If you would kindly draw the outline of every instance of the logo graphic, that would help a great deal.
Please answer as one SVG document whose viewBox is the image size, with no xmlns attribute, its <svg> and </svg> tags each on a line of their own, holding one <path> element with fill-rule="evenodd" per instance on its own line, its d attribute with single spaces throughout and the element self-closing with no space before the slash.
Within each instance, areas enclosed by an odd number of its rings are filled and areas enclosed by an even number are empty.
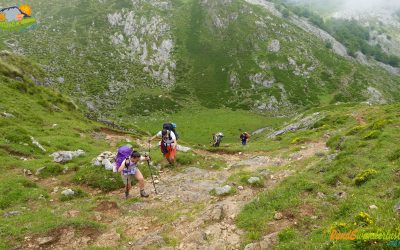
<svg viewBox="0 0 400 250">
<path fill-rule="evenodd" d="M 359 230 L 354 230 L 343 233 L 339 232 L 335 229 L 334 228 L 331 232 L 330 236 L 330 240 L 355 240 L 357 238 L 356 234 L 358 231 Z"/>
<path fill-rule="evenodd" d="M 25 31 L 29 29 L 36 27 L 36 19 L 31 16 L 32 11 L 29 5 L 24 4 L 18 7 L 16 6 L 0 9 L 0 30 L 13 31 Z"/>
</svg>

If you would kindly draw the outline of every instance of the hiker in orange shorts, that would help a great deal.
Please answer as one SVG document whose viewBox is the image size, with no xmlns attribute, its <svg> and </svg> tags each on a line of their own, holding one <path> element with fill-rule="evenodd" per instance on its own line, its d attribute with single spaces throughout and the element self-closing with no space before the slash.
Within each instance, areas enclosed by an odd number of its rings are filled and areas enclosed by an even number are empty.
<svg viewBox="0 0 400 250">
<path fill-rule="evenodd" d="M 173 131 L 168 130 L 166 129 L 162 129 L 164 130 L 158 132 L 156 135 L 149 139 L 149 142 L 153 140 L 157 137 L 158 138 L 162 138 L 159 145 L 160 145 L 160 149 L 164 156 L 172 166 L 173 165 L 175 164 L 176 148 L 177 144 L 176 137 Z"/>
</svg>

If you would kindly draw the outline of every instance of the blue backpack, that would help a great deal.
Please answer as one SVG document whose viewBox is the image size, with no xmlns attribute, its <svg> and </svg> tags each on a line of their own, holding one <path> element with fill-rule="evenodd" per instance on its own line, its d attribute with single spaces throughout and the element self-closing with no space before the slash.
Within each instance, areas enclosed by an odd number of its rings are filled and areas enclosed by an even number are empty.
<svg viewBox="0 0 400 250">
<path fill-rule="evenodd" d="M 179 138 L 179 136 L 177 132 L 176 131 L 176 124 L 174 123 L 170 123 L 168 122 L 163 124 L 163 129 L 166 129 L 170 131 L 174 132 L 175 136 L 176 136 L 176 140 L 180 139 Z"/>
</svg>

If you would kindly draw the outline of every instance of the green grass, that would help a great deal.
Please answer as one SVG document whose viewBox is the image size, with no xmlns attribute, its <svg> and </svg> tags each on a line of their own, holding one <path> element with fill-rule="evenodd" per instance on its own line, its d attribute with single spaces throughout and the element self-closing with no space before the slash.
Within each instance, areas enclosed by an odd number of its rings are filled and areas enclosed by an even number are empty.
<svg viewBox="0 0 400 250">
<path fill-rule="evenodd" d="M 87 212 L 86 203 L 80 204 L 80 199 L 67 200 L 60 206 L 49 201 L 54 199 L 47 188 L 34 180 L 23 175 L 23 169 L 29 169 L 34 175 L 39 168 L 45 167 L 37 178 L 42 179 L 56 177 L 62 179 L 64 183 L 70 183 L 70 173 L 91 165 L 91 160 L 101 152 L 110 149 L 105 140 L 96 140 L 92 135 L 98 131 L 102 125 L 87 120 L 81 112 L 71 100 L 63 95 L 51 89 L 34 85 L 30 75 L 38 80 L 43 80 L 44 76 L 43 70 L 25 58 L 2 52 L 0 56 L 0 111 L 12 114 L 11 117 L 0 116 L 0 167 L 2 174 L 0 181 L 0 214 L 19 210 L 19 214 L 8 217 L 0 216 L 0 246 L 7 249 L 12 248 L 27 235 L 38 234 L 43 234 L 54 228 L 67 225 L 79 228 L 86 226 L 99 225 L 91 221 Z M 84 156 L 63 164 L 55 163 L 49 154 L 59 150 L 76 150 L 81 148 L 86 152 Z M 78 218 L 65 218 L 61 215 L 68 210 L 77 209 L 82 213 Z M 46 149 L 45 153 L 31 142 L 31 135 Z M 78 194 L 75 198 L 83 198 L 84 192 L 74 187 Z M 74 203 L 74 208 L 70 207 L 69 203 Z M 20 81 L 14 79 L 21 76 Z M 60 200 L 66 200 L 63 196 Z"/>
<path fill-rule="evenodd" d="M 207 109 L 199 107 L 195 108 L 186 109 L 173 114 L 162 114 L 162 113 L 155 115 L 153 119 L 147 119 L 140 117 L 135 120 L 135 124 L 140 127 L 147 128 L 150 133 L 154 134 L 162 129 L 162 124 L 167 121 L 174 121 L 177 125 L 176 131 L 177 130 L 180 136 L 180 140 L 183 143 L 209 145 L 212 138 L 212 134 L 218 132 L 223 132 L 225 136 L 221 144 L 237 142 L 240 143 L 239 137 L 240 133 L 239 129 L 250 132 L 263 127 L 275 127 L 286 119 L 259 115 L 244 111 L 232 111 L 228 109 Z"/>
<path fill-rule="evenodd" d="M 399 226 L 393 219 L 396 215 L 392 207 L 399 202 L 400 195 L 396 187 L 399 178 L 395 176 L 398 171 L 397 142 L 400 138 L 396 124 L 400 118 L 397 113 L 399 104 L 382 106 L 347 106 L 323 109 L 329 116 L 335 117 L 348 116 L 342 122 L 335 124 L 334 120 L 325 120 L 323 125 L 329 125 L 330 129 L 325 130 L 332 135 L 327 144 L 331 149 L 330 154 L 336 152 L 338 156 L 329 162 L 326 157 L 312 159 L 307 162 L 291 166 L 297 173 L 285 179 L 275 188 L 262 193 L 244 208 L 238 216 L 236 222 L 239 227 L 245 230 L 244 242 L 256 241 L 270 230 L 268 222 L 273 220 L 274 213 L 279 211 L 296 219 L 298 223 L 280 232 L 279 236 L 280 240 L 277 249 L 290 249 L 301 242 L 304 248 L 359 249 L 371 248 L 375 249 L 384 248 L 387 242 L 383 241 L 372 242 L 364 241 L 347 242 L 343 241 L 330 241 L 329 236 L 331 229 L 342 223 L 348 225 L 346 229 L 357 229 L 361 232 L 375 232 L 382 230 L 389 232 L 395 232 Z M 300 135 L 305 132 L 295 132 L 284 135 L 278 143 L 286 143 L 292 138 Z M 380 137 L 365 140 L 365 135 L 372 131 L 380 131 Z M 353 114 L 364 118 L 366 125 L 359 125 Z M 347 196 L 338 199 L 337 192 L 345 192 Z M 324 193 L 326 198 L 320 199 L 317 195 L 318 191 Z M 368 208 L 373 204 L 379 208 L 373 211 Z M 324 136 L 314 128 L 310 132 Z M 392 120 L 392 123 L 381 122 L 384 120 Z M 312 219 L 315 215 L 319 219 Z"/>
<path fill-rule="evenodd" d="M 45 189 L 39 187 L 36 183 L 31 181 L 24 177 L 6 172 L 0 177 L 0 211 L 3 210 L 8 209 L 17 205 L 28 203 L 30 201 L 38 201 L 40 197 L 47 197 L 48 195 Z"/>
<path fill-rule="evenodd" d="M 92 187 L 97 188 L 105 192 L 119 189 L 124 187 L 120 174 L 109 171 L 101 167 L 88 166 L 82 168 L 77 171 L 73 178 L 73 181 L 78 184 L 84 184 Z"/>
</svg>

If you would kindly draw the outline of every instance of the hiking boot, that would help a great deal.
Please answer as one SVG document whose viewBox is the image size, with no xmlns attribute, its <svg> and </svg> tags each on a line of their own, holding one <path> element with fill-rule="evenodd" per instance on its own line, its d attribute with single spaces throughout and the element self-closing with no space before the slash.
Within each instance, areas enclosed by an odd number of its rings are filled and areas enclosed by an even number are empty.
<svg viewBox="0 0 400 250">
<path fill-rule="evenodd" d="M 149 197 L 149 193 L 148 195 L 144 190 L 140 190 L 140 195 L 141 197 L 145 197 L 145 198 Z"/>
</svg>

